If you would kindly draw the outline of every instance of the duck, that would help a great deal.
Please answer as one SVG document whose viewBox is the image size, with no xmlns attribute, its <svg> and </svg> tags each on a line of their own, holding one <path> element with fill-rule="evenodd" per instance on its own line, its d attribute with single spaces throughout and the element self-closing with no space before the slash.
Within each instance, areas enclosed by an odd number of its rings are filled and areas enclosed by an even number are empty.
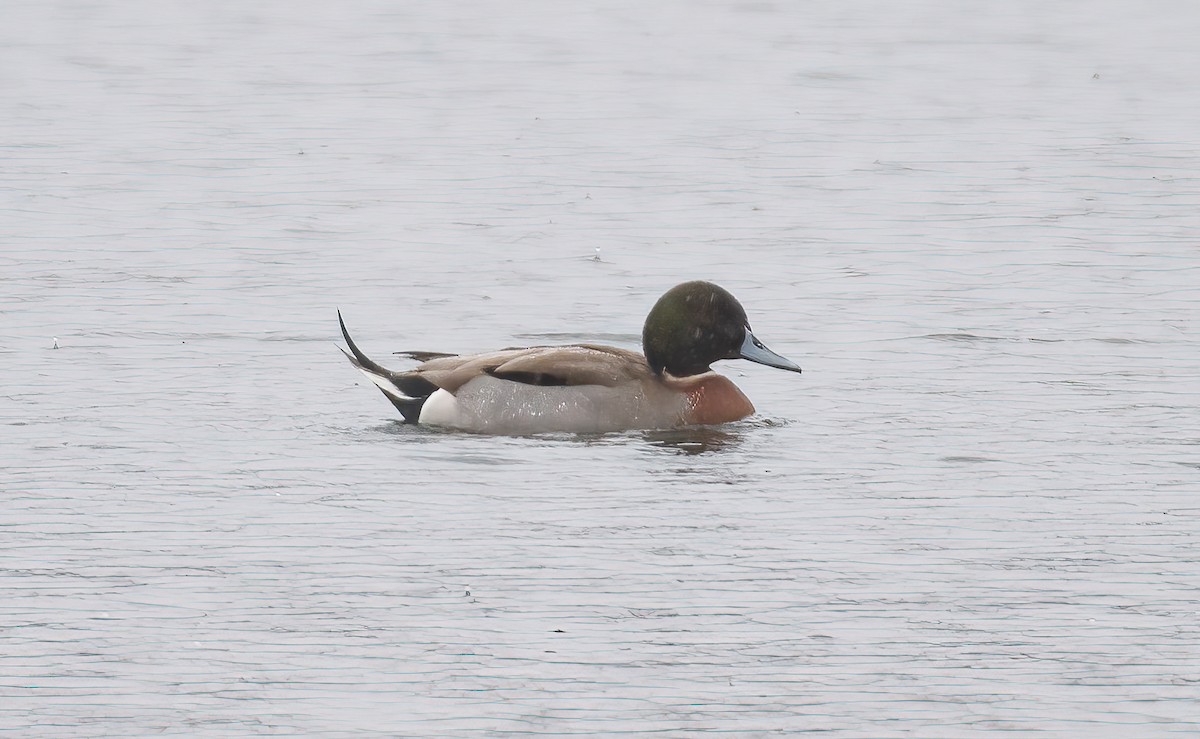
<svg viewBox="0 0 1200 739">
<path fill-rule="evenodd" d="M 796 373 L 803 371 L 797 364 L 768 348 L 753 334 L 744 308 L 729 291 L 711 282 L 696 280 L 674 286 L 659 298 L 648 313 L 642 332 L 643 353 L 616 347 L 585 343 L 562 346 L 536 346 L 460 355 L 431 352 L 399 352 L 421 364 L 406 371 L 391 371 L 369 358 L 353 341 L 339 310 L 338 321 L 348 348 L 341 351 L 390 401 L 407 423 L 485 434 L 528 435 L 544 433 L 600 433 L 724 424 L 742 419 L 756 412 L 752 402 L 730 379 L 712 370 L 711 365 L 720 360 L 741 359 Z"/>
</svg>

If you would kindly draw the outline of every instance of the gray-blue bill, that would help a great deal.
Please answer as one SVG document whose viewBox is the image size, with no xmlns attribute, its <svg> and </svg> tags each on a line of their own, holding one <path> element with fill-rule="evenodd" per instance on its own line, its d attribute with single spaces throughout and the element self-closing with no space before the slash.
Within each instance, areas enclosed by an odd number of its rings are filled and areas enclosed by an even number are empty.
<svg viewBox="0 0 1200 739">
<path fill-rule="evenodd" d="M 790 360 L 771 350 L 755 337 L 751 331 L 747 329 L 745 339 L 740 349 L 740 357 L 761 364 L 798 373 L 802 371 L 800 367 Z"/>
</svg>

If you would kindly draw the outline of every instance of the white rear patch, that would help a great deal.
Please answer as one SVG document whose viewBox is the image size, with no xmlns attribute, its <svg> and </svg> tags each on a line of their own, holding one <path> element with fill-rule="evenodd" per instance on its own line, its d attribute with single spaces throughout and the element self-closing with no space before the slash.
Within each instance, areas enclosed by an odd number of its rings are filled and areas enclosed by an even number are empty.
<svg viewBox="0 0 1200 739">
<path fill-rule="evenodd" d="M 457 397 L 443 389 L 439 389 L 428 397 L 422 407 L 418 423 L 428 425 L 454 427 L 460 427 L 460 412 Z"/>
</svg>

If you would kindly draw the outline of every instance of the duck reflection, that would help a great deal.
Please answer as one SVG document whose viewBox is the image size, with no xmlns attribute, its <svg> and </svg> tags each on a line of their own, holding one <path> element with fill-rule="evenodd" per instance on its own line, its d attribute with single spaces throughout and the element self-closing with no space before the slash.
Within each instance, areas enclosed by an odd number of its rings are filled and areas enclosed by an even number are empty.
<svg viewBox="0 0 1200 739">
<path fill-rule="evenodd" d="M 683 428 L 645 431 L 642 437 L 652 446 L 671 449 L 684 454 L 693 455 L 731 450 L 740 445 L 743 440 L 743 433 L 737 428 L 709 426 L 693 426 Z"/>
</svg>

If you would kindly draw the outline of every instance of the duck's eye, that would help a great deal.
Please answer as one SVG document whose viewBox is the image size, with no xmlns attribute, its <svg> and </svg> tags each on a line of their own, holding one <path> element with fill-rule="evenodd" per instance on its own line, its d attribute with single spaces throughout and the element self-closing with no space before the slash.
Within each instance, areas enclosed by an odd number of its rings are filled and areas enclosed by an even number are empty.
<svg viewBox="0 0 1200 739">
<path fill-rule="evenodd" d="M 753 345 L 758 348 L 765 349 L 765 347 L 762 343 L 753 333 L 751 328 L 749 324 L 744 325 L 746 335 L 750 337 Z"/>
</svg>

